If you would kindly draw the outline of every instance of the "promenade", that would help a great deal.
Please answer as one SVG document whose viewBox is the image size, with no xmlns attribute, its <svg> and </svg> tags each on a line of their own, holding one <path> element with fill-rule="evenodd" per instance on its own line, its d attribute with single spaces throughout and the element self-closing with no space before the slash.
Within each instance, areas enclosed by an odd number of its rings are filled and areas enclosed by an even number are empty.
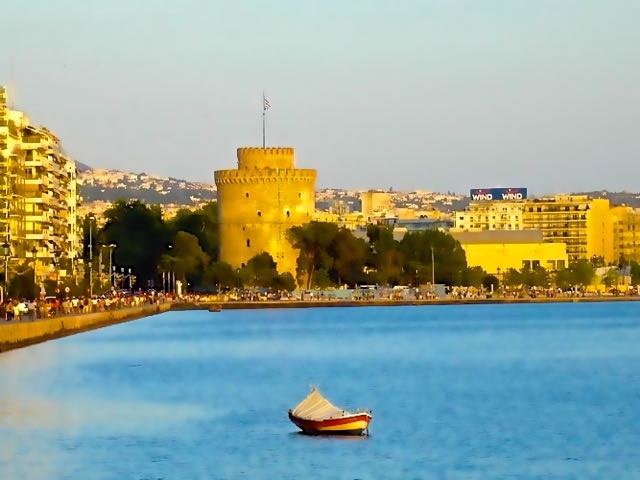
<svg viewBox="0 0 640 480">
<path fill-rule="evenodd" d="M 32 320 L 24 319 L 17 321 L 0 321 L 0 352 L 8 351 L 48 340 L 107 326 L 132 320 L 167 311 L 171 308 L 171 302 L 148 304 L 92 313 L 73 314 Z"/>
<path fill-rule="evenodd" d="M 171 310 L 207 310 L 211 311 L 252 309 L 305 308 L 358 307 L 392 306 L 482 305 L 517 304 L 579 303 L 588 303 L 640 301 L 640 296 L 635 295 L 617 296 L 594 296 L 556 297 L 518 298 L 510 297 L 480 298 L 454 298 L 416 299 L 395 299 L 345 300 L 335 299 L 313 300 L 276 300 L 254 301 L 235 301 L 205 302 L 193 301 L 177 302 L 172 304 Z"/>
<path fill-rule="evenodd" d="M 640 302 L 640 296 L 595 296 L 517 298 L 509 297 L 487 298 L 451 298 L 419 299 L 380 299 L 352 300 L 330 299 L 242 301 L 200 301 L 195 298 L 182 301 L 155 303 L 97 312 L 62 315 L 51 318 L 13 320 L 0 322 L 0 352 L 6 351 L 78 333 L 169 311 L 207 310 L 213 312 L 225 310 L 286 309 L 354 307 L 426 306 L 464 305 L 535 304 L 564 303 Z"/>
</svg>

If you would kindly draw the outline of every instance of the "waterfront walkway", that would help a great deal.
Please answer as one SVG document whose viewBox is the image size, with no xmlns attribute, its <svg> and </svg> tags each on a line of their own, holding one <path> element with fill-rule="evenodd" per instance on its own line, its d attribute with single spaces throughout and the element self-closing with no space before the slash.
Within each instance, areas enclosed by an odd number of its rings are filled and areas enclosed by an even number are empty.
<svg viewBox="0 0 640 480">
<path fill-rule="evenodd" d="M 534 297 L 519 298 L 511 296 L 487 298 L 483 297 L 469 298 L 460 298 L 450 297 L 427 299 L 379 299 L 357 300 L 326 299 L 292 300 L 236 301 L 198 301 L 194 298 L 188 301 L 172 303 L 171 310 L 207 310 L 211 311 L 228 310 L 253 309 L 298 308 L 345 307 L 390 306 L 467 305 L 489 304 L 493 305 L 504 304 L 535 304 L 552 303 L 613 302 L 640 301 L 640 296 L 634 295 L 617 296 L 609 295 L 602 296 L 592 295 L 582 296 Z"/>
<path fill-rule="evenodd" d="M 22 347 L 48 340 L 128 321 L 147 316 L 168 311 L 171 307 L 171 303 L 148 304 L 98 312 L 56 316 L 52 318 L 44 318 L 33 320 L 24 319 L 20 321 L 0 322 L 0 352 Z"/>
</svg>

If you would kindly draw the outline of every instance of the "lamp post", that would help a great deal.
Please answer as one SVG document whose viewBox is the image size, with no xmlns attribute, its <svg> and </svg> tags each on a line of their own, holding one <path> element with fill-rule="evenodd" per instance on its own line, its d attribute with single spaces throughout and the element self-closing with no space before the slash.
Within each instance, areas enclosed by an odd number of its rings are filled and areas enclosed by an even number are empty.
<svg viewBox="0 0 640 480">
<path fill-rule="evenodd" d="M 93 221 L 95 217 L 90 216 L 88 217 L 89 221 L 89 252 L 90 274 L 89 278 L 90 288 L 90 297 L 93 298 L 93 257 L 92 234 L 92 229 Z"/>
<path fill-rule="evenodd" d="M 431 247 L 431 253 L 432 273 L 432 288 L 434 288 L 435 284 L 435 268 L 434 253 L 434 249 L 432 245 Z"/>
<path fill-rule="evenodd" d="M 2 245 L 4 260 L 4 275 L 5 289 L 4 287 L 3 297 L 6 296 L 8 297 L 8 290 L 9 286 L 8 275 L 8 262 L 10 254 L 10 245 L 5 241 Z M 4 298 L 2 298 L 2 302 L 4 302 Z"/>
<path fill-rule="evenodd" d="M 4 260 L 5 260 L 4 265 L 4 275 L 5 283 L 8 287 L 8 262 L 10 255 L 10 245 L 6 242 L 5 241 L 2 245 Z"/>
<path fill-rule="evenodd" d="M 113 251 L 117 246 L 116 244 L 112 243 L 111 244 L 103 245 L 102 244 L 103 248 L 107 248 L 109 251 L 109 282 L 110 288 L 113 287 L 113 271 L 114 273 L 113 264 Z"/>
<path fill-rule="evenodd" d="M 497 271 L 498 287 L 498 292 L 500 295 L 501 291 L 501 285 L 500 274 L 501 270 L 500 267 L 497 267 Z"/>
<path fill-rule="evenodd" d="M 34 263 L 33 267 L 34 273 L 34 300 L 37 296 L 37 253 L 38 251 L 36 247 L 34 246 L 31 251 Z"/>
</svg>

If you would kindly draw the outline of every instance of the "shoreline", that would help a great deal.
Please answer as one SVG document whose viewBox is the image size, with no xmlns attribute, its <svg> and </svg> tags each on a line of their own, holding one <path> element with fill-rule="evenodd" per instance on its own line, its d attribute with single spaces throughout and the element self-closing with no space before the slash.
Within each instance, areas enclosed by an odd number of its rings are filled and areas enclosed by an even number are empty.
<svg viewBox="0 0 640 480">
<path fill-rule="evenodd" d="M 416 306 L 525 304 L 629 302 L 640 302 L 640 296 L 589 296 L 583 297 L 538 298 L 496 298 L 408 300 L 333 300 L 293 301 L 279 300 L 259 301 L 195 302 L 168 303 L 127 308 L 119 310 L 74 315 L 29 321 L 0 323 L 0 353 L 88 331 L 106 327 L 170 311 L 203 311 L 218 312 L 222 310 L 293 309 L 298 308 L 342 308 L 365 307 Z"/>
<path fill-rule="evenodd" d="M 171 307 L 170 303 L 149 305 L 125 308 L 118 310 L 64 316 L 30 321 L 0 322 L 0 353 L 59 338 L 134 320 L 168 311 Z"/>
<path fill-rule="evenodd" d="M 635 302 L 640 300 L 640 296 L 588 296 L 586 297 L 527 298 L 502 298 L 450 299 L 412 300 L 337 300 L 289 301 L 285 300 L 251 301 L 203 302 L 185 302 L 172 304 L 171 311 L 205 310 L 215 312 L 222 310 L 247 310 L 262 309 L 315 308 L 358 307 L 387 306 L 428 306 L 451 305 L 471 305 L 530 304 L 567 303 Z"/>
</svg>

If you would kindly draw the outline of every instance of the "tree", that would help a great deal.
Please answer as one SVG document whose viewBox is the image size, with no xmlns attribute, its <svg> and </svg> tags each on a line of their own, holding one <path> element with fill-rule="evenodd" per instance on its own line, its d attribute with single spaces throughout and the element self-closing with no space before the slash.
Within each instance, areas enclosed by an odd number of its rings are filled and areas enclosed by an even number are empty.
<svg viewBox="0 0 640 480">
<path fill-rule="evenodd" d="M 211 285 L 215 286 L 217 290 L 228 288 L 232 288 L 241 286 L 239 277 L 235 269 L 228 263 L 221 261 L 212 262 L 206 270 L 204 276 L 204 283 L 207 285 Z"/>
<path fill-rule="evenodd" d="M 532 269 L 527 266 L 521 270 L 521 275 L 520 279 L 522 284 L 528 287 L 548 287 L 550 279 L 547 271 L 541 266 L 537 266 Z"/>
<path fill-rule="evenodd" d="M 274 288 L 278 290 L 283 291 L 291 292 L 296 289 L 296 282 L 293 276 L 290 272 L 284 272 L 276 277 L 274 280 Z"/>
<path fill-rule="evenodd" d="M 402 255 L 404 270 L 410 277 L 414 274 L 417 266 L 419 279 L 423 282 L 431 280 L 432 268 L 436 283 L 456 284 L 463 282 L 462 274 L 467 267 L 465 254 L 459 242 L 453 238 L 450 234 L 436 230 L 425 230 L 406 233 L 399 243 L 399 250 Z M 473 281 L 478 285 L 482 282 L 478 275 Z M 424 276 L 425 272 L 428 276 Z"/>
<path fill-rule="evenodd" d="M 196 236 L 203 251 L 213 260 L 217 260 L 219 249 L 219 232 L 217 202 L 211 202 L 194 211 L 187 209 L 179 209 L 175 217 L 169 221 L 168 226 L 175 232 L 184 231 Z"/>
<path fill-rule="evenodd" d="M 33 265 L 30 266 L 28 262 L 26 262 L 21 265 L 19 269 L 10 279 L 8 287 L 8 294 L 10 298 L 19 299 L 27 299 L 32 300 L 36 298 L 39 292 L 39 288 L 34 281 L 34 276 Z"/>
<path fill-rule="evenodd" d="M 517 270 L 513 268 L 509 268 L 504 275 L 504 284 L 508 286 L 513 287 L 521 286 L 523 283 L 522 273 Z"/>
<path fill-rule="evenodd" d="M 637 285 L 640 283 L 640 265 L 639 263 L 635 261 L 631 261 L 630 266 L 630 270 L 631 280 L 632 284 Z"/>
<path fill-rule="evenodd" d="M 297 272 L 298 282 L 309 288 L 314 284 L 314 276 L 317 270 L 323 269 L 328 272 L 333 262 L 328 253 L 328 249 L 338 232 L 338 228 L 335 224 L 313 221 L 305 225 L 292 227 L 288 233 L 288 238 L 293 247 L 299 250 L 300 252 L 297 262 Z"/>
<path fill-rule="evenodd" d="M 573 286 L 579 285 L 583 287 L 590 284 L 595 276 L 595 269 L 592 263 L 587 260 L 581 259 L 569 266 L 569 268 L 558 270 L 555 275 L 554 282 L 556 285 L 564 290 L 568 289 Z"/>
<path fill-rule="evenodd" d="M 499 279 L 494 275 L 492 275 L 488 274 L 490 275 L 485 275 L 482 282 L 483 287 L 488 290 L 491 290 L 492 286 L 494 290 L 498 290 L 499 286 Z"/>
<path fill-rule="evenodd" d="M 619 280 L 619 273 L 616 268 L 610 268 L 603 276 L 602 281 L 606 286 L 608 288 L 617 287 Z"/>
<path fill-rule="evenodd" d="M 574 285 L 574 276 L 573 271 L 567 268 L 559 269 L 555 274 L 554 281 L 555 285 L 563 290 L 567 290 Z"/>
<path fill-rule="evenodd" d="M 194 284 L 200 281 L 203 273 L 210 260 L 208 256 L 202 249 L 198 241 L 197 237 L 187 232 L 179 231 L 176 234 L 171 244 L 170 253 L 163 254 L 161 257 L 160 266 L 161 270 L 166 272 L 173 271 L 178 279 L 184 282 Z"/>
<path fill-rule="evenodd" d="M 585 286 L 591 284 L 595 275 L 595 269 L 593 264 L 587 260 L 581 259 L 576 262 L 569 267 L 573 275 L 574 284 Z"/>
<path fill-rule="evenodd" d="M 158 206 L 148 206 L 136 200 L 130 201 L 119 200 L 109 209 L 105 212 L 106 222 L 101 233 L 101 242 L 106 243 L 113 243 L 117 245 L 113 253 L 114 265 L 131 268 L 136 278 L 136 286 L 147 285 L 148 280 L 155 280 L 160 257 L 164 253 L 171 238 L 171 233 L 162 219 L 161 211 Z"/>
<path fill-rule="evenodd" d="M 461 286 L 467 286 L 480 287 L 484 285 L 484 282 L 487 276 L 486 272 L 481 267 L 477 266 L 475 267 L 467 267 L 462 270 L 461 279 Z"/>
<path fill-rule="evenodd" d="M 328 251 L 333 260 L 329 273 L 332 283 L 339 285 L 345 283 L 353 287 L 364 280 L 364 275 L 363 271 L 367 259 L 368 251 L 368 246 L 365 240 L 357 238 L 348 229 L 340 228 L 329 246 Z"/>
<path fill-rule="evenodd" d="M 368 265 L 374 269 L 370 276 L 372 283 L 381 284 L 398 284 L 402 282 L 403 268 L 404 259 L 399 249 L 399 244 L 393 237 L 393 233 L 391 228 L 378 225 L 369 225 L 367 228 L 367 235 L 369 239 L 369 245 L 370 249 Z"/>
<path fill-rule="evenodd" d="M 276 269 L 276 263 L 269 253 L 263 252 L 252 257 L 247 263 L 245 267 L 241 268 L 239 274 L 243 284 L 256 287 L 273 288 L 279 275 Z"/>
</svg>

